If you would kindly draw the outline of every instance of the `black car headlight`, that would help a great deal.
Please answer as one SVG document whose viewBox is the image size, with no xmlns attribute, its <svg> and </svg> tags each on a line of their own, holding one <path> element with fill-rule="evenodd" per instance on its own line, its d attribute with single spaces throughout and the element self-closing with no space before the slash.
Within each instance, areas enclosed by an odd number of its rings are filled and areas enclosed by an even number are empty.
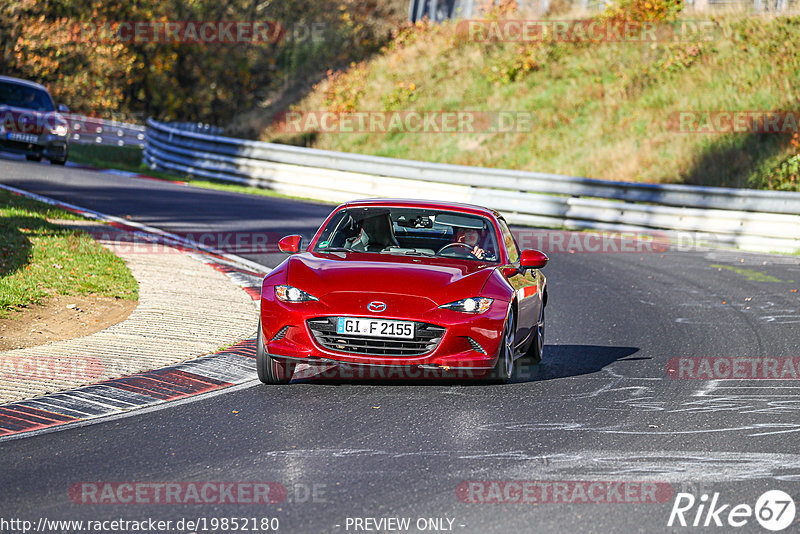
<svg viewBox="0 0 800 534">
<path fill-rule="evenodd" d="M 295 287 L 287 285 L 279 285 L 275 287 L 275 294 L 278 299 L 283 302 L 294 303 L 312 301 L 317 301 L 318 299 L 312 295 Z"/>
<path fill-rule="evenodd" d="M 468 298 L 446 304 L 438 307 L 445 309 L 449 309 L 467 313 L 482 313 L 488 310 L 494 299 L 488 298 L 475 297 L 473 298 Z"/>
</svg>

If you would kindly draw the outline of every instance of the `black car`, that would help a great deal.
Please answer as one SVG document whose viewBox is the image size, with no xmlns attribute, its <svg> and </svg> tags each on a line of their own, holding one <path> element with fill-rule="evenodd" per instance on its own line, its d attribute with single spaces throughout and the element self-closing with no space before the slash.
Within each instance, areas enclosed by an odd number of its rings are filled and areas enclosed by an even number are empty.
<svg viewBox="0 0 800 534">
<path fill-rule="evenodd" d="M 61 105 L 57 108 L 51 96 L 45 87 L 36 83 L 12 77 L 0 76 L 0 149 L 25 154 L 28 160 L 39 161 L 46 157 L 51 163 L 62 165 L 66 163 L 68 156 L 69 125 L 67 121 L 60 113 L 68 112 L 66 106 Z"/>
</svg>

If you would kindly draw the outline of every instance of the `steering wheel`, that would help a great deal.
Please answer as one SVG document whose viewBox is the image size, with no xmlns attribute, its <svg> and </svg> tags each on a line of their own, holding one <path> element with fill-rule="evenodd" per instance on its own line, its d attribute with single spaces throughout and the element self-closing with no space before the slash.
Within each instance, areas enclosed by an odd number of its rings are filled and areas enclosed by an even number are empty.
<svg viewBox="0 0 800 534">
<path fill-rule="evenodd" d="M 466 249 L 469 255 L 478 258 L 473 253 L 473 247 L 465 243 L 457 242 L 447 244 L 441 248 L 437 251 L 437 255 L 441 254 L 445 250 L 452 247 L 462 247 Z"/>
</svg>

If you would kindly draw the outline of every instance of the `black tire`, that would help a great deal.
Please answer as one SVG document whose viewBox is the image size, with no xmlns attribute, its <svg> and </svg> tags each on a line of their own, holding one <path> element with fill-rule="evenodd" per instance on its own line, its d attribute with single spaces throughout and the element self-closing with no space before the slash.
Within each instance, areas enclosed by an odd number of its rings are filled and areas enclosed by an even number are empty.
<svg viewBox="0 0 800 534">
<path fill-rule="evenodd" d="M 61 159 L 54 159 L 50 160 L 50 163 L 56 165 L 60 165 L 62 166 L 66 164 L 67 159 L 65 158 Z"/>
<path fill-rule="evenodd" d="M 514 311 L 512 307 L 505 322 L 498 359 L 495 366 L 489 374 L 487 378 L 489 382 L 493 383 L 502 384 L 508 383 L 513 374 L 514 366 L 514 354 L 515 334 Z"/>
<path fill-rule="evenodd" d="M 33 154 L 26 154 L 25 156 L 27 161 L 33 161 L 38 162 L 42 160 L 42 156 L 41 155 Z"/>
<path fill-rule="evenodd" d="M 541 314 L 540 321 L 536 326 L 536 331 L 535 338 L 531 343 L 531 345 L 526 353 L 526 357 L 531 359 L 534 363 L 538 363 L 542 360 L 544 346 L 545 324 L 545 311 L 543 306 Z"/>
<path fill-rule="evenodd" d="M 287 361 L 274 358 L 265 351 L 261 326 L 259 321 L 256 345 L 257 343 L 256 362 L 258 377 L 262 383 L 269 384 L 288 384 L 292 377 L 295 365 Z"/>
</svg>

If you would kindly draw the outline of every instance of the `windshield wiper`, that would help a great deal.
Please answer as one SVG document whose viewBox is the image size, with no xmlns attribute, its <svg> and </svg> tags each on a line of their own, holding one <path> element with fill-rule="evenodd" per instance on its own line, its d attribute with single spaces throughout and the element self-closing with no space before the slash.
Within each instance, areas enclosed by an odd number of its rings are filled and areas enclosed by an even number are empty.
<svg viewBox="0 0 800 534">
<path fill-rule="evenodd" d="M 381 254 L 398 255 L 424 256 L 433 256 L 432 254 L 416 250 L 384 250 L 380 252 Z"/>
</svg>

